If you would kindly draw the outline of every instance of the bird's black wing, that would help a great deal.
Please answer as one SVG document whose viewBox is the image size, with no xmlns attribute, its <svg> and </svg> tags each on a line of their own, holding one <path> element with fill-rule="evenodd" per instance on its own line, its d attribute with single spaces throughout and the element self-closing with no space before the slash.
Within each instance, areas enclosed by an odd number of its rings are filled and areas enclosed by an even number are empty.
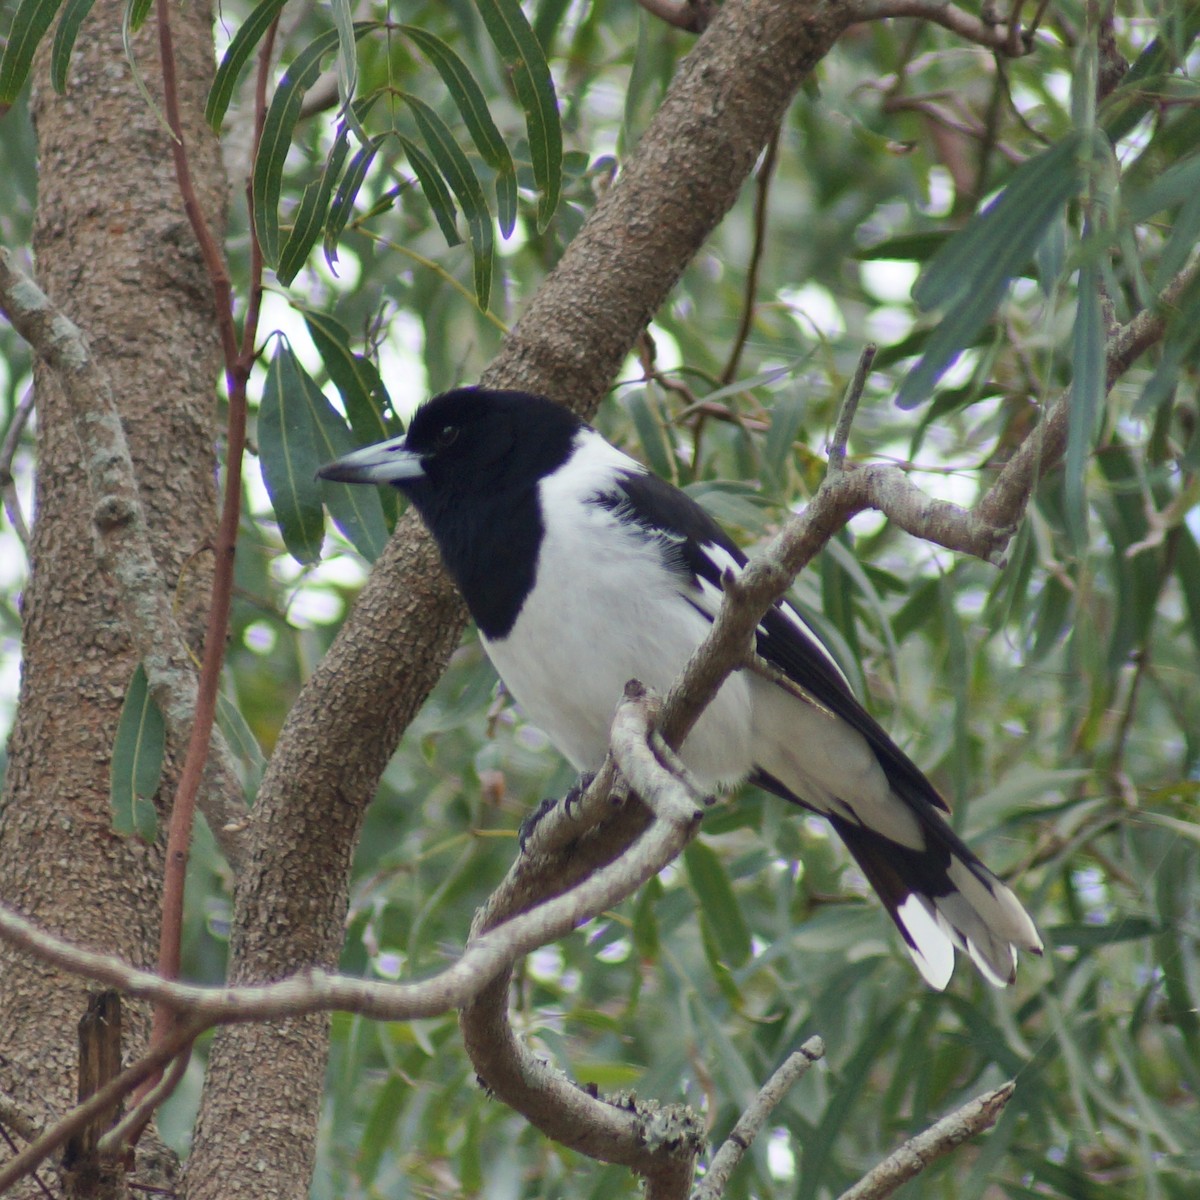
<svg viewBox="0 0 1200 1200">
<path fill-rule="evenodd" d="M 781 599 L 769 610 L 758 625 L 757 648 L 760 655 L 818 702 L 861 734 L 870 745 L 894 788 L 918 809 L 925 804 L 948 812 L 946 803 L 924 775 L 861 704 L 822 643 L 793 606 Z M 728 567 L 743 568 L 747 557 L 710 515 L 686 494 L 651 473 L 628 471 L 616 478 L 616 492 L 598 495 L 594 502 L 613 509 L 663 540 L 665 555 L 690 576 L 694 589 L 689 601 L 711 621 L 723 597 L 722 574 Z M 799 800 L 774 780 L 763 776 L 757 782 L 793 801 Z"/>
</svg>

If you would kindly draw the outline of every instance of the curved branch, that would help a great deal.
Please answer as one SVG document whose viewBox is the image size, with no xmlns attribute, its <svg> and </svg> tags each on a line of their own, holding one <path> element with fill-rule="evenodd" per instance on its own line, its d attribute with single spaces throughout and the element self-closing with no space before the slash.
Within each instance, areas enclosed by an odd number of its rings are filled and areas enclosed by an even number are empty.
<svg viewBox="0 0 1200 1200">
<path fill-rule="evenodd" d="M 689 1109 L 643 1105 L 627 1097 L 617 1104 L 587 1093 L 556 1068 L 537 1057 L 516 1037 L 508 1018 L 508 974 L 507 970 L 464 1007 L 460 1020 L 466 1047 L 479 1078 L 490 1091 L 554 1140 L 597 1159 L 629 1167 L 647 1178 L 651 1195 L 686 1195 L 694 1162 L 704 1142 L 701 1125 Z M 631 798 L 616 814 L 565 852 L 545 852 L 543 841 L 531 843 L 531 853 L 519 859 L 509 877 L 476 919 L 477 936 L 482 939 L 503 928 L 507 914 L 539 894 L 562 886 L 563 874 L 574 875 L 618 849 L 618 864 L 643 843 L 664 820 L 672 820 L 680 832 L 679 851 L 694 834 L 702 811 L 702 798 L 665 747 L 656 747 L 650 732 L 657 717 L 657 704 L 649 704 L 640 686 L 631 684 L 613 722 L 612 752 L 625 780 L 642 803 Z M 588 790 L 594 798 L 604 790 L 604 781 Z"/>
<path fill-rule="evenodd" d="M 976 1098 L 905 1143 L 874 1168 L 855 1185 L 841 1195 L 838 1200 L 884 1200 L 931 1164 L 974 1136 L 992 1127 L 999 1118 L 1015 1090 L 1015 1083 L 1009 1082 Z"/>
<path fill-rule="evenodd" d="M 944 0 L 853 0 L 846 6 L 855 21 L 870 21 L 903 18 L 919 18 L 944 27 L 962 38 L 1000 54 L 1011 57 L 1021 56 L 1030 52 L 1030 36 L 1017 27 L 1011 30 L 1006 24 L 986 22 Z"/>
</svg>

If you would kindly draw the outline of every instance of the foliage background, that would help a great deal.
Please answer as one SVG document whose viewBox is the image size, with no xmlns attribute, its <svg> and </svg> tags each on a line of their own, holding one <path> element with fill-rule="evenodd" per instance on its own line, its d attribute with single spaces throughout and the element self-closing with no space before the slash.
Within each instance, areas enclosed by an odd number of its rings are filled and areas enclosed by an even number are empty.
<svg viewBox="0 0 1200 1200">
<path fill-rule="evenodd" d="M 1161 352 L 1126 375 L 1110 394 L 1075 480 L 1056 472 L 1041 487 L 1002 572 L 913 541 L 868 515 L 857 519 L 795 587 L 887 727 L 954 802 L 957 825 L 994 869 L 1014 876 L 1048 943 L 1044 961 L 1023 963 L 1017 988 L 1000 994 L 961 969 L 945 996 L 925 991 L 877 903 L 823 826 L 747 789 L 708 818 L 703 840 L 639 898 L 527 961 L 514 998 L 519 1030 L 581 1082 L 704 1107 L 717 1141 L 771 1069 L 809 1033 L 823 1035 L 830 1058 L 793 1091 L 735 1179 L 731 1196 L 835 1196 L 903 1137 L 1005 1077 L 1019 1087 L 996 1131 L 913 1184 L 911 1196 L 1187 1197 L 1196 1194 L 1200 1068 L 1197 839 L 1200 612 L 1194 321 L 1179 320 Z M 906 461 L 930 493 L 968 503 L 1082 361 L 1081 282 L 1097 271 L 1118 321 L 1183 264 L 1200 228 L 1193 32 L 1177 10 L 1130 3 L 1106 25 L 1078 4 L 1052 4 L 1028 58 L 1004 61 L 917 21 L 859 26 L 843 38 L 788 114 L 774 159 L 684 275 L 652 329 L 655 377 L 631 359 L 597 420 L 606 434 L 692 493 L 749 546 L 765 536 L 816 487 L 838 398 L 866 340 L 882 346 L 850 445 L 858 457 Z M 267 317 L 336 403 L 339 394 L 298 310 L 330 311 L 374 362 L 401 414 L 422 395 L 475 379 L 646 123 L 690 40 L 632 5 L 542 2 L 529 10 L 555 73 L 566 150 L 563 201 L 540 230 L 522 112 L 472 6 L 411 3 L 402 18 L 445 39 L 471 66 L 516 160 L 521 197 L 516 228 L 497 256 L 488 316 L 471 299 L 476 267 L 468 244 L 451 249 L 396 144 L 382 145 L 330 266 L 317 248 L 289 287 L 273 287 Z M 418 976 L 445 962 L 516 851 L 515 830 L 528 808 L 572 782 L 563 762 L 519 714 L 494 702 L 494 676 L 471 632 L 390 766 L 358 854 L 343 968 L 387 977 Z M 632 1195 L 629 1177 L 560 1151 L 478 1090 L 451 1017 L 400 1026 L 337 1017 L 315 1195 L 544 1197 Z M 923 404 L 902 411 L 892 398 L 933 324 L 908 289 L 942 243 L 1030 156 L 1095 123 L 1119 136 L 1043 238 L 998 310 Z M 319 565 L 289 557 L 252 468 L 225 689 L 267 754 L 291 699 L 326 646 L 364 571 L 360 559 L 332 530 Z M 229 877 L 204 833 L 192 869 L 186 974 L 206 982 L 222 979 Z M 1089 104 L 1107 29 L 1131 62 L 1159 38 L 1182 62 L 1139 109 Z M 15 110 L 0 142 L 0 235 L 9 246 L 28 243 L 35 183 L 31 133 Z M 361 44 L 359 94 L 387 82 L 416 92 L 461 133 L 460 115 L 429 68 L 389 34 Z M 330 111 L 301 121 L 283 180 L 283 222 L 320 171 L 337 129 Z M 19 544 L 5 532 L 3 613 L 6 659 L 16 659 Z M 28 354 L 2 327 L 5 416 L 28 385 Z M 766 227 L 752 323 L 739 361 L 733 358 L 759 226 Z M 165 1117 L 165 1133 L 184 1149 L 201 1062 Z M 286 19 L 285 61 L 330 25 L 324 12 Z M 388 93 L 370 113 L 371 130 L 408 127 L 406 109 Z M 232 159 L 244 144 L 249 89 L 241 89 L 226 123 Z M 245 224 L 226 240 L 235 280 L 247 277 Z"/>
</svg>

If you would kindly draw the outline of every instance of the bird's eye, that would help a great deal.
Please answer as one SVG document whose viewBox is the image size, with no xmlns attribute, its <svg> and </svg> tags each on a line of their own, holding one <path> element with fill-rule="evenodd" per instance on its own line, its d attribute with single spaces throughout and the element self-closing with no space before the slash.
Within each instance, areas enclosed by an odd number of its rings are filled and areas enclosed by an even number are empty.
<svg viewBox="0 0 1200 1200">
<path fill-rule="evenodd" d="M 448 425 L 441 429 L 434 439 L 434 448 L 437 453 L 448 448 L 457 439 L 459 432 L 458 426 Z"/>
</svg>

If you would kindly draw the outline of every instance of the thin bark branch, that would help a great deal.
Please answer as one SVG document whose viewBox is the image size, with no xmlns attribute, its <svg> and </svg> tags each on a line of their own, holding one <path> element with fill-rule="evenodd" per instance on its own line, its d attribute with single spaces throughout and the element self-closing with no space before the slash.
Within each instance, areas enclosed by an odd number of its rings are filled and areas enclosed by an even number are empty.
<svg viewBox="0 0 1200 1200">
<path fill-rule="evenodd" d="M 425 981 L 407 984 L 365 981 L 318 971 L 305 972 L 269 985 L 233 987 L 206 987 L 170 981 L 153 972 L 135 968 L 115 956 L 82 949 L 0 905 L 0 938 L 59 968 L 168 1007 L 210 1026 L 223 1023 L 271 1020 L 337 1009 L 391 1022 L 439 1015 L 462 1006 L 502 968 L 538 947 L 563 936 L 630 895 L 674 859 L 694 833 L 703 811 L 703 798 L 694 796 L 685 784 L 666 774 L 647 743 L 653 713 L 641 696 L 623 701 L 614 719 L 613 742 L 618 759 L 649 798 L 656 817 L 646 835 L 622 857 L 544 905 L 471 937 L 462 956 L 448 969 Z"/>
<path fill-rule="evenodd" d="M 847 7 L 854 20 L 871 21 L 901 18 L 918 18 L 942 26 L 964 39 L 1009 57 L 1022 56 L 1031 50 L 1031 38 L 1018 28 L 1010 29 L 1008 25 L 988 23 L 944 0 L 851 0 Z"/>
<path fill-rule="evenodd" d="M 177 185 L 212 287 L 215 316 L 223 351 L 228 400 L 226 460 L 222 507 L 213 545 L 214 567 L 194 712 L 185 756 L 171 808 L 164 871 L 158 958 L 159 975 L 170 980 L 179 977 L 187 868 L 198 798 L 215 726 L 217 698 L 231 613 L 235 554 L 240 518 L 247 410 L 246 386 L 253 363 L 262 285 L 263 257 L 252 231 L 250 300 L 240 353 L 234 324 L 232 287 L 224 256 L 200 205 L 192 174 L 181 116 L 169 0 L 156 0 L 156 16 L 166 116 L 172 134 L 171 149 Z M 266 75 L 276 25 L 273 21 L 261 53 L 256 95 L 256 138 L 261 136 L 264 118 Z M 166 1040 L 173 1018 L 171 1010 L 160 1005 L 154 1009 L 150 1043 L 152 1048 Z M 138 1101 L 157 1086 L 157 1079 L 151 1075 L 139 1087 Z"/>
<path fill-rule="evenodd" d="M 691 1200 L 720 1200 L 734 1170 L 759 1134 L 766 1121 L 793 1085 L 804 1076 L 812 1065 L 824 1057 L 825 1047 L 821 1037 L 811 1037 L 776 1070 L 741 1116 L 712 1160 L 704 1178 L 694 1192 Z"/>
<path fill-rule="evenodd" d="M 487 1088 L 553 1140 L 600 1160 L 629 1167 L 647 1179 L 647 1194 L 665 1197 L 687 1196 L 695 1160 L 704 1142 L 698 1119 L 687 1108 L 643 1104 L 624 1096 L 614 1103 L 588 1093 L 525 1047 L 515 1034 L 508 1018 L 508 973 L 503 974 L 462 1010 L 461 1023 L 465 1043 L 478 1075 Z M 613 722 L 612 755 L 639 802 L 631 799 L 590 837 L 559 854 L 546 854 L 535 839 L 476 920 L 477 937 L 490 937 L 513 908 L 536 900 L 539 891 L 552 891 L 581 869 L 578 862 L 618 852 L 617 864 L 638 848 L 664 820 L 672 820 L 680 832 L 679 851 L 692 838 L 702 812 L 702 798 L 666 748 L 657 749 L 650 732 L 657 717 L 657 703 L 648 702 L 640 686 L 631 684 Z M 612 773 L 604 772 L 589 791 L 593 800 Z"/>
<path fill-rule="evenodd" d="M 838 1200 L 884 1200 L 931 1164 L 974 1136 L 992 1127 L 999 1118 L 1015 1090 L 1015 1083 L 1009 1082 L 978 1097 L 938 1122 L 929 1129 L 906 1142 L 842 1195 Z"/>
<path fill-rule="evenodd" d="M 102 564 L 110 571 L 119 590 L 129 632 L 148 679 L 151 694 L 161 711 L 173 746 L 186 746 L 197 700 L 197 681 L 186 642 L 174 615 L 173 602 L 150 546 L 146 520 L 130 454 L 107 374 L 94 359 L 83 334 L 18 267 L 11 253 L 0 247 L 0 305 L 19 334 L 54 371 L 71 407 L 95 506 L 93 513 Z M 235 865 L 241 856 L 241 841 L 229 828 L 246 815 L 232 754 L 218 731 L 209 754 L 201 807 L 226 858 Z"/>
<path fill-rule="evenodd" d="M 130 1093 L 141 1081 L 159 1070 L 197 1036 L 203 1025 L 188 1023 L 174 1031 L 167 1041 L 133 1064 L 48 1129 L 34 1142 L 0 1169 L 0 1195 L 14 1183 L 32 1172 L 71 1137 Z"/>
<path fill-rule="evenodd" d="M 767 233 L 769 195 L 777 159 L 781 128 L 777 128 L 768 143 L 756 179 L 753 226 L 754 234 L 750 257 L 747 268 L 742 309 L 738 327 L 726 365 L 720 376 L 721 383 L 726 386 L 734 380 L 752 327 L 756 310 L 759 274 Z"/>
<path fill-rule="evenodd" d="M 27 551 L 29 546 L 29 532 L 21 511 L 12 473 L 12 464 L 22 433 L 35 407 L 35 392 L 31 385 L 26 390 L 17 405 L 0 449 L 0 493 L 3 497 L 4 507 L 14 531 Z"/>
<path fill-rule="evenodd" d="M 639 4 L 649 13 L 670 25 L 683 31 L 698 34 L 703 32 L 711 21 L 717 7 L 715 0 L 638 0 Z"/>
</svg>

